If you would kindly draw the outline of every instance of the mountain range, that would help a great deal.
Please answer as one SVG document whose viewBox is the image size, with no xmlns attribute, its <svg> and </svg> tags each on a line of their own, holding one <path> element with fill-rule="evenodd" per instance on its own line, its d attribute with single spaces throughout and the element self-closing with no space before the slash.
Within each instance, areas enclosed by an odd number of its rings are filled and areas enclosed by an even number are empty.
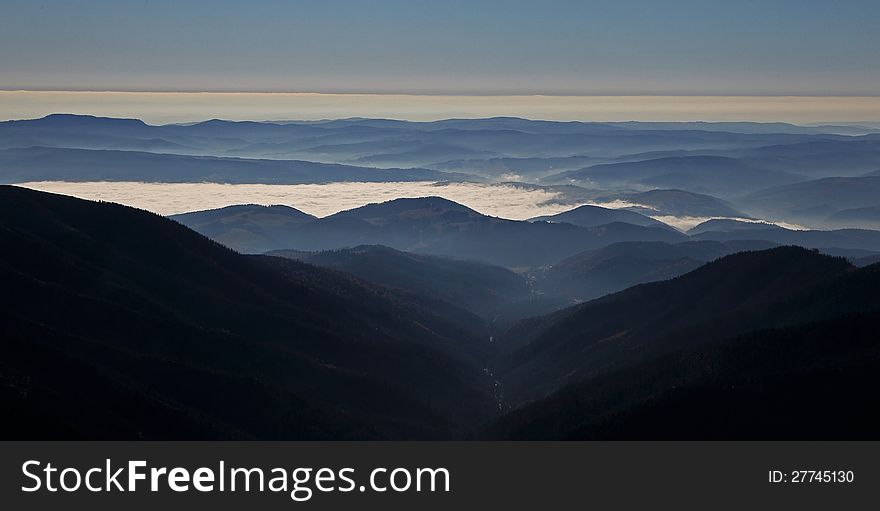
<svg viewBox="0 0 880 511">
<path fill-rule="evenodd" d="M 4 250 L 0 266 L 4 286 L 2 314 L 4 329 L 0 366 L 5 438 L 333 438 L 448 437 L 476 418 L 490 418 L 493 406 L 491 381 L 481 372 L 487 347 L 483 327 L 475 316 L 435 299 L 371 285 L 349 275 L 281 258 L 240 255 L 172 221 L 135 209 L 4 186 L 0 188 L 0 236 Z"/>
<path fill-rule="evenodd" d="M 210 213 L 186 213 L 172 218 L 237 250 L 249 252 L 289 249 L 304 251 L 318 251 L 338 249 L 364 244 L 381 245 L 412 252 L 485 261 L 491 264 L 513 268 L 542 266 L 581 251 L 621 241 L 635 240 L 650 241 L 683 241 L 687 236 L 665 226 L 642 226 L 620 221 L 586 228 L 568 223 L 514 221 L 483 215 L 460 204 L 438 197 L 398 199 L 378 204 L 372 204 L 317 219 L 302 221 L 302 213 L 284 210 L 274 213 L 281 217 L 268 221 L 263 216 L 257 221 L 252 217 L 240 218 L 236 209 L 228 209 Z M 603 211 L 602 215 L 614 215 L 614 212 Z M 295 221 L 289 221 L 286 217 L 293 215 Z"/>
<path fill-rule="evenodd" d="M 689 241 L 742 242 L 764 242 L 764 248 L 774 245 L 798 245 L 848 257 L 865 256 L 880 251 L 880 231 L 867 229 L 795 230 L 755 220 L 716 218 L 701 223 L 684 233 L 633 209 L 649 213 L 646 205 L 616 210 L 587 204 L 559 214 L 522 221 L 507 220 L 483 215 L 463 205 L 438 197 L 400 199 L 369 205 L 317 219 L 290 207 L 238 206 L 171 216 L 176 220 L 213 239 L 241 252 L 258 253 L 274 250 L 321 251 L 348 248 L 358 245 L 384 245 L 395 249 L 422 254 L 477 260 L 522 271 L 554 265 L 581 252 L 599 249 L 621 242 L 647 242 L 678 243 Z M 664 195 L 671 194 L 692 200 L 688 193 L 660 190 L 641 197 L 632 195 L 632 200 L 652 202 L 662 209 Z M 725 207 L 722 202 L 708 207 Z"/>
<path fill-rule="evenodd" d="M 676 276 L 647 274 L 654 281 L 502 327 L 492 316 L 492 308 L 540 295 L 541 278 L 485 264 L 369 246 L 329 252 L 241 255 L 171 220 L 132 208 L 4 186 L 0 188 L 0 272 L 6 287 L 0 312 L 5 327 L 0 346 L 0 401 L 5 411 L 4 438 L 194 439 L 233 438 L 340 439 L 472 438 L 515 439 L 869 438 L 880 422 L 875 411 L 880 345 L 875 334 L 880 322 L 880 265 L 866 261 L 859 269 L 845 259 L 802 248 L 747 242 L 686 241 L 678 244 L 620 243 L 551 267 L 591 270 L 588 265 L 641 254 L 647 263 L 690 259 L 703 263 Z M 334 220 L 424 230 L 436 229 L 437 216 L 472 222 L 471 210 L 433 198 L 373 205 L 348 212 Z M 232 210 L 243 218 L 281 215 L 295 225 L 317 220 L 288 208 L 246 206 Z M 580 229 L 571 224 L 519 223 Z M 638 276 L 640 265 L 626 264 Z M 216 211 L 202 218 L 217 221 Z"/>
<path fill-rule="evenodd" d="M 468 176 L 423 169 L 379 169 L 291 160 L 248 159 L 207 156 L 192 156 L 133 151 L 78 149 L 42 147 L 29 147 L 0 150 L 0 182 L 5 184 L 33 181 L 97 181 L 192 182 L 279 184 L 298 184 L 354 181 L 359 182 L 454 181 L 473 179 Z"/>
<path fill-rule="evenodd" d="M 507 117 L 420 122 L 356 118 L 319 121 L 208 121 L 185 124 L 152 125 L 136 120 L 57 114 L 38 119 L 0 122 L 0 324 L 0 401 L 4 439 L 289 439 L 294 440 L 557 439 L 872 439 L 880 423 L 877 392 L 880 361 L 880 132 L 869 125 L 798 126 L 782 123 L 646 123 L 556 122 Z M 320 185 L 334 183 L 439 183 L 436 194 L 466 197 L 467 206 L 440 196 L 400 198 L 377 203 L 344 199 L 360 206 L 318 217 L 313 203 L 284 198 L 285 205 L 235 204 L 208 210 L 194 199 L 187 212 L 167 218 L 123 205 L 77 199 L 7 185 L 37 181 Z M 504 201 L 503 192 L 537 212 L 504 218 L 483 214 L 480 200 Z"/>
<path fill-rule="evenodd" d="M 880 196 L 870 180 L 880 167 L 880 133 L 869 126 L 798 126 L 782 123 L 613 123 L 540 121 L 515 118 L 457 119 L 423 122 L 357 118 L 322 121 L 231 121 L 216 119 L 188 124 L 150 125 L 136 119 L 122 119 L 55 113 L 39 119 L 0 122 L 0 183 L 52 181 L 206 182 L 240 184 L 322 184 L 338 182 L 480 182 L 540 185 L 571 205 L 631 199 L 629 210 L 654 216 L 699 217 L 751 217 L 786 222 L 815 229 L 879 228 L 875 207 Z M 663 203 L 659 208 L 651 205 L 652 198 Z"/>
</svg>

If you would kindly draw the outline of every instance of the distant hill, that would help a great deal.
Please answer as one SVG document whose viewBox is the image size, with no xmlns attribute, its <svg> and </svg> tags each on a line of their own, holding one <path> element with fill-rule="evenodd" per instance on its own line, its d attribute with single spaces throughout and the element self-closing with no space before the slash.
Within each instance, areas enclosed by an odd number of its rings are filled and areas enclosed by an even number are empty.
<svg viewBox="0 0 880 511">
<path fill-rule="evenodd" d="M 350 273 L 365 280 L 391 288 L 408 290 L 425 296 L 435 297 L 485 316 L 494 316 L 504 305 L 529 299 L 530 291 L 525 279 L 507 269 L 478 262 L 403 252 L 387 247 L 375 245 L 320 252 L 273 251 L 269 255 L 285 257 Z"/>
<path fill-rule="evenodd" d="M 99 181 L 194 182 L 286 184 L 321 183 L 344 181 L 373 182 L 418 181 L 454 181 L 467 180 L 465 176 L 424 169 L 380 169 L 289 160 L 264 160 L 150 153 L 146 152 L 33 147 L 0 150 L 0 183 L 17 183 L 33 181 Z"/>
<path fill-rule="evenodd" d="M 565 171 L 579 169 L 589 165 L 600 163 L 603 159 L 587 156 L 569 156 L 565 157 L 527 158 L 481 158 L 459 159 L 440 162 L 427 165 L 426 167 L 449 172 L 459 172 L 489 177 L 494 177 L 504 180 L 511 180 L 517 177 L 527 180 Z"/>
<path fill-rule="evenodd" d="M 859 267 L 863 267 L 871 265 L 880 262 L 880 254 L 875 254 L 871 255 L 865 256 L 855 259 L 853 262 L 853 264 Z"/>
<path fill-rule="evenodd" d="M 321 121 L 232 121 L 217 119 L 182 125 L 149 125 L 135 119 L 117 119 L 57 113 L 40 119 L 0 122 L 0 149 L 36 147 L 136 151 L 205 156 L 230 156 L 308 161 L 378 167 L 426 167 L 454 171 L 457 165 L 462 171 L 501 181 L 520 180 L 530 181 L 550 174 L 579 169 L 589 165 L 664 156 L 697 155 L 740 158 L 747 165 L 795 174 L 805 168 L 809 176 L 854 175 L 880 167 L 880 159 L 870 144 L 870 137 L 841 136 L 837 133 L 856 134 L 866 132 L 862 127 L 810 127 L 757 123 L 596 123 L 541 121 L 516 118 L 456 119 L 422 122 L 356 118 Z"/>
<path fill-rule="evenodd" d="M 0 343 L 0 400 L 5 418 L 4 439 L 45 438 L 147 439 L 274 438 L 433 438 L 457 435 L 493 414 L 492 381 L 481 371 L 488 347 L 482 325 L 475 317 L 433 299 L 369 284 L 348 275 L 281 258 L 239 255 L 172 221 L 132 208 L 4 186 L 0 187 L 0 276 L 4 284 L 0 319 L 5 327 Z"/>
<path fill-rule="evenodd" d="M 866 172 L 880 167 L 880 138 L 875 135 L 829 139 L 822 139 L 785 144 L 760 147 L 738 149 L 728 153 L 760 167 L 785 172 L 793 173 L 814 178 L 841 176 L 849 177 L 861 175 Z"/>
<path fill-rule="evenodd" d="M 880 201 L 880 176 L 866 176 L 862 177 L 831 177 L 762 190 L 743 198 L 743 203 L 756 213 L 796 222 L 811 222 L 821 225 L 833 224 L 835 216 L 845 210 L 856 208 L 876 208 Z M 832 227 L 853 227 L 845 221 Z"/>
<path fill-rule="evenodd" d="M 634 225 L 658 227 L 668 227 L 667 225 L 642 214 L 620 209 L 612 209 L 591 205 L 584 205 L 559 214 L 536 217 L 528 220 L 534 222 L 548 222 L 555 223 L 562 222 L 585 227 L 594 227 L 615 222 L 629 223 Z"/>
<path fill-rule="evenodd" d="M 880 206 L 863 207 L 839 210 L 827 218 L 826 222 L 835 225 L 845 225 L 864 228 L 880 230 Z"/>
<path fill-rule="evenodd" d="M 596 165 L 579 170 L 566 172 L 545 178 L 547 183 L 580 182 L 594 186 L 613 187 L 639 186 L 653 188 L 666 188 L 681 189 L 697 193 L 705 193 L 721 196 L 733 196 L 770 187 L 798 182 L 804 178 L 789 173 L 761 168 L 734 158 L 715 156 L 687 156 L 662 158 L 640 161 Z"/>
<path fill-rule="evenodd" d="M 868 126 L 838 125 L 803 126 L 780 122 L 667 122 L 627 121 L 629 122 L 613 122 L 609 125 L 637 129 L 666 130 L 682 130 L 687 129 L 705 131 L 719 131 L 733 133 L 762 134 L 778 134 L 782 133 L 797 134 L 832 134 L 861 135 L 876 132 L 880 130 Z"/>
<path fill-rule="evenodd" d="M 486 216 L 462 205 L 439 197 L 395 199 L 381 204 L 371 204 L 304 223 L 289 223 L 277 228 L 262 225 L 237 227 L 254 231 L 259 243 L 231 244 L 231 248 L 247 252 L 286 249 L 305 251 L 323 251 L 362 245 L 383 245 L 404 251 L 484 261 L 496 265 L 511 268 L 525 268 L 550 264 L 581 251 L 621 241 L 685 241 L 685 235 L 664 227 L 645 227 L 619 222 L 588 228 L 561 223 L 515 221 Z M 172 217 L 199 231 L 199 222 L 190 213 Z M 211 231 L 214 238 L 227 240 L 233 237 Z M 248 240 L 242 233 L 235 233 L 235 239 Z M 273 246 L 265 246 L 264 239 L 272 239 Z"/>
<path fill-rule="evenodd" d="M 246 247 L 245 252 L 257 253 L 282 245 L 283 241 L 275 238 L 276 233 L 282 231 L 289 227 L 313 221 L 317 218 L 293 208 L 281 205 L 268 206 L 252 205 L 236 205 L 217 209 L 196 212 L 186 214 L 184 223 L 191 228 L 212 239 L 226 246 L 233 247 Z"/>
<path fill-rule="evenodd" d="M 773 242 L 757 241 L 735 241 L 722 243 L 711 241 L 689 241 L 674 244 L 659 242 L 623 242 L 578 254 L 553 265 L 537 277 L 537 286 L 545 294 L 562 296 L 579 301 L 586 301 L 619 291 L 638 284 L 670 279 L 689 272 L 714 259 L 737 252 L 749 250 L 762 250 L 775 246 Z"/>
<path fill-rule="evenodd" d="M 739 211 L 730 203 L 712 196 L 674 189 L 657 189 L 644 192 L 634 193 L 618 193 L 607 197 L 608 200 L 620 200 L 634 204 L 625 209 L 651 215 L 683 217 L 729 217 L 748 218 L 745 214 Z"/>
<path fill-rule="evenodd" d="M 766 222 L 737 220 L 733 219 L 721 218 L 723 219 L 711 219 L 701 223 L 688 230 L 687 234 L 693 236 L 706 232 L 712 232 L 755 231 L 759 233 L 768 229 L 776 229 L 780 226 Z"/>
<path fill-rule="evenodd" d="M 737 240 L 765 240 L 781 245 L 795 245 L 803 247 L 821 249 L 831 247 L 842 249 L 855 249 L 875 252 L 880 250 L 880 231 L 862 229 L 816 230 L 795 230 L 763 224 L 743 222 L 737 223 L 726 222 L 720 226 L 727 230 L 705 230 L 701 229 L 697 232 L 690 233 L 693 240 L 710 240 L 723 242 Z M 735 226 L 740 228 L 730 228 Z"/>
</svg>

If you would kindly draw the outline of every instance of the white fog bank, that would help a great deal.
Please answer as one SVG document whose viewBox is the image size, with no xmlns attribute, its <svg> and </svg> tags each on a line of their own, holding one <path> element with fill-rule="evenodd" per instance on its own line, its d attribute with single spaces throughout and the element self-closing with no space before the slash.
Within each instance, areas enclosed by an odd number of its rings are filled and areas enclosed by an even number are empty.
<svg viewBox="0 0 880 511">
<path fill-rule="evenodd" d="M 555 203 L 560 194 L 539 189 L 531 189 L 507 185 L 464 183 L 440 184 L 429 182 L 371 183 L 350 182 L 323 184 L 282 185 L 248 184 L 108 182 L 70 182 L 48 181 L 22 183 L 18 186 L 93 200 L 115 202 L 166 215 L 216 208 L 237 204 L 286 205 L 319 217 L 373 203 L 406 197 L 440 196 L 467 206 L 483 214 L 517 220 L 560 213 L 578 205 Z"/>
</svg>

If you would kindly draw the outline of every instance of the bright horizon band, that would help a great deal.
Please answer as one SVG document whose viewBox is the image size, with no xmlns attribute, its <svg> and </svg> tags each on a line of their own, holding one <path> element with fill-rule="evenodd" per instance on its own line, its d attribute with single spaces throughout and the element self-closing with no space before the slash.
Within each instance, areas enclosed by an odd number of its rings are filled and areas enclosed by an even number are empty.
<svg viewBox="0 0 880 511">
<path fill-rule="evenodd" d="M 0 121 L 40 117 L 54 113 L 73 113 L 115 117 L 136 117 L 152 124 L 192 122 L 215 118 L 234 120 L 312 120 L 355 117 L 375 117 L 422 121 L 450 118 L 468 118 L 508 116 L 550 120 L 613 121 L 730 121 L 785 122 L 800 124 L 825 123 L 880 123 L 880 96 L 632 96 L 464 95 L 352 94 L 230 92 L 0 91 Z"/>
</svg>

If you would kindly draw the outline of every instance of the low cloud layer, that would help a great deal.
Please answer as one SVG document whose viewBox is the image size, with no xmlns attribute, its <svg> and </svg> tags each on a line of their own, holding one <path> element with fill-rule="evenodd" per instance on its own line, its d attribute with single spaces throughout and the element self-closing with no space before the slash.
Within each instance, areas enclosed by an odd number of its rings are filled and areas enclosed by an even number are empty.
<svg viewBox="0 0 880 511">
<path fill-rule="evenodd" d="M 438 184 L 427 182 L 383 183 L 345 183 L 290 185 L 191 183 L 92 182 L 33 182 L 20 184 L 29 188 L 88 199 L 115 202 L 166 215 L 221 207 L 236 204 L 287 205 L 320 217 L 372 203 L 407 197 L 439 196 L 461 203 L 481 213 L 509 219 L 522 220 L 538 216 L 551 215 L 571 209 L 577 205 L 554 203 L 559 194 L 543 190 L 501 185 L 464 183 Z"/>
</svg>

